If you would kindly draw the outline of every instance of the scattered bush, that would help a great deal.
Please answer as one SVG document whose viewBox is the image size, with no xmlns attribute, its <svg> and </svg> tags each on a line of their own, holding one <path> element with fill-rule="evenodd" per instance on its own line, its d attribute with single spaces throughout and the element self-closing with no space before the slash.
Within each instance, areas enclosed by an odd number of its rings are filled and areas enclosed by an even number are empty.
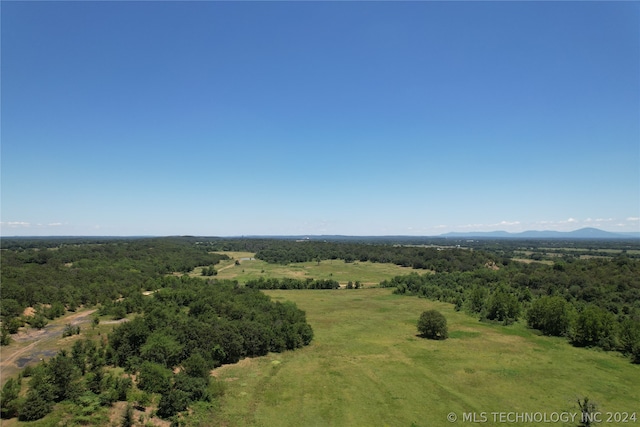
<svg viewBox="0 0 640 427">
<path fill-rule="evenodd" d="M 445 317 L 439 312 L 435 310 L 429 310 L 422 313 L 418 321 L 417 328 L 421 335 L 421 336 L 432 339 L 446 339 L 448 336 L 447 322 Z"/>
<path fill-rule="evenodd" d="M 63 332 L 62 336 L 65 337 L 71 336 L 76 334 L 80 334 L 80 326 L 74 326 L 70 324 L 66 324 L 64 329 Z"/>
</svg>

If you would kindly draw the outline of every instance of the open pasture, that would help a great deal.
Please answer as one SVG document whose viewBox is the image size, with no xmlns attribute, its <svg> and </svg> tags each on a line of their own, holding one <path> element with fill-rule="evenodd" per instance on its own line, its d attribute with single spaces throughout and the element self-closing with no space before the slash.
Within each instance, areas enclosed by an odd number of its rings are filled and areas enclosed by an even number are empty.
<svg viewBox="0 0 640 427">
<path fill-rule="evenodd" d="M 403 267 L 392 264 L 386 264 L 367 262 L 358 262 L 346 263 L 342 260 L 328 260 L 287 264 L 289 265 L 271 264 L 254 258 L 256 254 L 248 252 L 216 252 L 228 255 L 232 259 L 223 261 L 216 265 L 218 273 L 214 278 L 237 280 L 241 283 L 261 277 L 269 278 L 326 279 L 336 280 L 342 285 L 346 285 L 350 281 L 359 281 L 365 286 L 371 286 L 376 285 L 383 280 L 399 275 L 404 275 L 413 272 L 424 274 L 428 270 L 416 270 L 409 267 Z M 200 276 L 202 269 L 197 267 L 191 275 Z M 237 260 L 240 265 L 235 265 Z"/>
<path fill-rule="evenodd" d="M 454 311 L 452 305 L 411 297 L 393 295 L 390 289 L 266 291 L 276 301 L 292 301 L 305 311 L 316 335 L 311 345 L 297 351 L 244 360 L 236 365 L 222 366 L 214 374 L 228 386 L 217 413 L 208 415 L 196 410 L 189 418 L 190 425 L 279 426 L 440 426 L 463 424 L 463 413 L 487 413 L 488 421 L 485 425 L 498 425 L 490 412 L 547 413 L 579 414 L 576 398 L 587 396 L 598 405 L 598 410 L 604 412 L 624 411 L 640 413 L 640 368 L 618 354 L 572 347 L 564 339 L 539 336 L 521 324 L 505 326 L 483 323 L 465 314 Z M 450 338 L 444 341 L 425 340 L 416 336 L 416 321 L 422 311 L 433 308 L 441 311 L 448 319 Z M 555 426 L 576 426 L 579 422 L 554 422 Z M 459 420 L 452 424 L 446 417 L 452 412 Z M 509 425 L 535 425 L 530 423 L 510 423 Z"/>
</svg>

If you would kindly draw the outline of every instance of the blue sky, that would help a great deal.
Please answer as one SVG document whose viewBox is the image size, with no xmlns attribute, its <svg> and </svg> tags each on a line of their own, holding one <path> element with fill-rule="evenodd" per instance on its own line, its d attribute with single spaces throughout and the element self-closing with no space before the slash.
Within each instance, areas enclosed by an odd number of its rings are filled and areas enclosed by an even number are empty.
<svg viewBox="0 0 640 427">
<path fill-rule="evenodd" d="M 630 2 L 3 2 L 1 6 L 1 119 L 1 235 L 237 235 L 262 234 L 435 235 L 450 231 L 524 230 L 531 229 L 570 230 L 590 226 L 612 231 L 640 231 L 640 3 Z"/>
</svg>

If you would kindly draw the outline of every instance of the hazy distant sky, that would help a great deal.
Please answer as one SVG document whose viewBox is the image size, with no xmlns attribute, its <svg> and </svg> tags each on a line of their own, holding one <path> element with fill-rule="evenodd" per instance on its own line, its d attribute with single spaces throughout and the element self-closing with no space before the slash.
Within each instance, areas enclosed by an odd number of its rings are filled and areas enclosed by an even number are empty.
<svg viewBox="0 0 640 427">
<path fill-rule="evenodd" d="M 570 230 L 590 226 L 612 231 L 640 231 L 640 2 L 11 2 L 1 2 L 1 143 L 1 235 L 234 235 L 263 234 L 435 235 L 449 231 L 524 230 Z"/>
</svg>

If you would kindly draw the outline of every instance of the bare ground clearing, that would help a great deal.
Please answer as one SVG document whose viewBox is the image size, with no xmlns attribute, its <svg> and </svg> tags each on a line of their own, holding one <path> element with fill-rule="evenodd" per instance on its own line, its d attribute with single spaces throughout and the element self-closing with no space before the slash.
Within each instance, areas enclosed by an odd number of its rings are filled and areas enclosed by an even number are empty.
<svg viewBox="0 0 640 427">
<path fill-rule="evenodd" d="M 58 350 L 55 346 L 50 346 L 56 341 L 60 339 L 64 329 L 67 324 L 75 326 L 90 322 L 90 316 L 97 310 L 91 309 L 71 314 L 55 320 L 51 322 L 42 329 L 27 328 L 11 336 L 13 342 L 8 346 L 2 347 L 0 355 L 0 383 L 4 384 L 6 380 L 19 372 L 19 370 L 31 362 L 54 356 Z"/>
</svg>

